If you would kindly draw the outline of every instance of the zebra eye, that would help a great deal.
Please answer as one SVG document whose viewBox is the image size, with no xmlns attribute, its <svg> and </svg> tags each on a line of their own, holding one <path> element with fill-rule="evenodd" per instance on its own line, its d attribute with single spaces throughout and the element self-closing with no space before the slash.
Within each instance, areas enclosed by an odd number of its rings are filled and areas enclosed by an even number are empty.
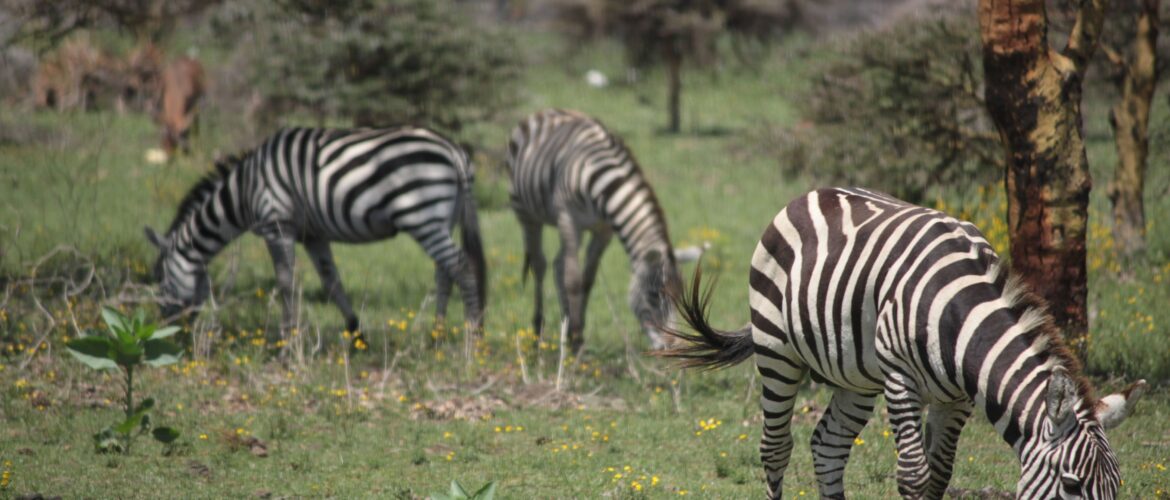
<svg viewBox="0 0 1170 500">
<path fill-rule="evenodd" d="M 1061 481 L 1063 490 L 1067 493 L 1080 495 L 1082 488 L 1082 480 L 1075 475 L 1067 473 L 1061 474 Z"/>
</svg>

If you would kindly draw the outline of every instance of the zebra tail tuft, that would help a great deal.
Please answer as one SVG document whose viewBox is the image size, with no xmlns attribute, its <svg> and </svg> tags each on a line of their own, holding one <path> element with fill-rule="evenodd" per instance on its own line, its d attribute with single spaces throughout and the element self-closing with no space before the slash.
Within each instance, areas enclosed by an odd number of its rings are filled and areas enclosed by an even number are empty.
<svg viewBox="0 0 1170 500">
<path fill-rule="evenodd" d="M 486 309 L 487 297 L 486 261 L 478 221 L 477 208 L 473 192 L 473 181 L 469 178 L 466 183 L 462 195 L 463 197 L 461 219 L 460 223 L 462 240 L 465 251 L 468 255 L 474 268 L 476 283 L 476 291 L 480 308 L 480 321 Z"/>
<path fill-rule="evenodd" d="M 695 367 L 708 370 L 732 366 L 744 361 L 754 353 L 754 346 L 751 334 L 750 325 L 735 331 L 720 331 L 710 325 L 707 318 L 711 292 L 714 286 L 709 286 L 704 290 L 701 284 L 701 265 L 696 267 L 689 292 L 683 289 L 680 295 L 672 297 L 677 309 L 682 315 L 684 320 L 695 333 L 687 333 L 670 327 L 663 330 L 670 336 L 687 342 L 671 347 L 653 352 L 655 356 L 680 360 L 679 365 L 684 368 Z"/>
</svg>

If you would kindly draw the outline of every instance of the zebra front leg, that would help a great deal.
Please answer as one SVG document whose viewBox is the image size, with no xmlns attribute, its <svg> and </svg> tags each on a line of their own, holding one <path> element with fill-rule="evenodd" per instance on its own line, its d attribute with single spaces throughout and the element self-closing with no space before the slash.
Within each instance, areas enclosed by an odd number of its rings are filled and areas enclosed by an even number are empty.
<svg viewBox="0 0 1170 500">
<path fill-rule="evenodd" d="M 584 289 L 583 278 L 578 256 L 581 232 L 568 215 L 562 215 L 558 221 L 558 227 L 561 238 L 561 248 L 556 258 L 555 274 L 561 306 L 562 315 L 568 319 L 568 339 L 574 355 L 579 355 L 583 345 L 583 330 L 585 322 L 585 315 L 583 293 Z"/>
<path fill-rule="evenodd" d="M 352 344 L 356 345 L 359 338 L 361 338 L 360 325 L 357 317 L 352 308 L 336 267 L 329 242 L 325 240 L 311 239 L 303 242 L 306 250 L 309 255 L 320 278 L 323 286 L 331 300 L 336 304 L 343 314 L 346 324 L 346 330 L 354 335 Z"/>
<path fill-rule="evenodd" d="M 521 218 L 520 222 L 522 226 L 525 251 L 525 268 L 522 272 L 523 276 L 527 274 L 528 269 L 532 269 L 534 284 L 534 309 L 532 321 L 533 327 L 533 332 L 537 339 L 541 338 L 543 327 L 543 292 L 544 280 L 547 264 L 543 251 L 542 232 L 542 224 L 537 221 L 529 221 Z"/>
<path fill-rule="evenodd" d="M 756 348 L 756 363 L 762 382 L 761 405 L 764 417 L 763 428 L 759 450 L 766 474 L 768 498 L 777 499 L 782 498 L 782 485 L 785 472 L 788 466 L 793 446 L 791 431 L 791 424 L 797 391 L 807 368 L 795 357 L 782 354 L 772 350 L 772 346 L 758 342 Z M 753 330 L 753 337 L 758 338 L 768 338 L 769 343 L 775 343 L 775 339 Z M 783 346 L 779 346 L 781 351 L 787 351 Z"/>
<path fill-rule="evenodd" d="M 583 296 L 582 309 L 586 310 L 587 306 L 600 264 L 602 257 L 612 238 L 613 233 L 607 226 L 593 231 L 589 244 L 586 250 L 586 257 L 583 275 Z"/>
<path fill-rule="evenodd" d="M 828 408 L 817 424 L 811 439 L 811 447 L 814 457 L 814 466 L 817 476 L 820 498 L 845 498 L 843 480 L 850 453 L 855 440 L 866 424 L 873 411 L 877 394 L 865 395 L 839 389 L 834 392 Z"/>
<path fill-rule="evenodd" d="M 957 443 L 963 428 L 973 409 L 973 404 L 967 400 L 946 404 L 933 404 L 929 406 L 925 433 L 930 479 L 926 492 L 926 498 L 942 498 L 951 479 Z"/>
<path fill-rule="evenodd" d="M 931 476 L 925 454 L 923 438 L 921 428 L 923 403 L 916 387 L 909 377 L 897 372 L 886 373 L 885 395 L 890 424 L 895 435 L 895 441 L 898 454 L 897 467 L 897 480 L 899 493 L 906 499 L 919 499 L 926 498 L 926 488 Z"/>
<path fill-rule="evenodd" d="M 295 258 L 294 240 L 289 232 L 277 230 L 273 234 L 265 236 L 266 245 L 272 258 L 278 290 L 281 299 L 282 315 L 279 336 L 274 338 L 270 333 L 267 337 L 270 343 L 274 344 L 280 340 L 289 338 L 289 334 L 296 326 L 296 314 L 294 294 L 294 279 L 293 275 Z"/>
</svg>

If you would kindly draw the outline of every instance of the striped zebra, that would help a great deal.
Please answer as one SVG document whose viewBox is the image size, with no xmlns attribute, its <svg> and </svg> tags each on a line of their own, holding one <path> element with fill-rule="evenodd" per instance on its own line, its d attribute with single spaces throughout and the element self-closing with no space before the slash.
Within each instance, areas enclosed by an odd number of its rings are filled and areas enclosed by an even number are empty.
<svg viewBox="0 0 1170 500">
<path fill-rule="evenodd" d="M 675 333 L 693 343 L 660 354 L 683 359 L 683 365 L 713 368 L 737 364 L 753 354 L 763 382 L 761 402 L 765 418 L 760 449 L 770 497 L 779 498 L 793 443 L 789 426 L 799 385 L 805 374 L 833 388 L 832 400 L 813 432 L 811 443 L 821 497 L 843 498 L 843 476 L 850 449 L 874 409 L 876 396 L 884 394 L 898 451 L 897 490 L 906 498 L 941 498 L 950 479 L 958 436 L 973 410 L 980 407 L 1018 456 L 1023 470 L 1016 489 L 1019 498 L 1114 498 L 1120 481 L 1118 463 L 1103 431 L 1123 421 L 1145 388 L 1142 380 L 1120 393 L 1096 400 L 1040 301 L 1002 267 L 993 249 L 972 224 L 864 189 L 822 189 L 792 201 L 768 224 L 752 258 L 749 282 L 751 324 L 736 332 L 715 331 L 705 317 L 710 292 L 700 293 L 698 270 L 688 295 L 679 299 L 683 317 L 697 333 Z"/>
<path fill-rule="evenodd" d="M 556 226 L 562 246 L 555 260 L 555 277 L 562 313 L 566 317 L 569 340 L 575 353 L 582 348 L 586 306 L 602 255 L 615 233 L 629 255 L 633 274 L 628 295 L 629 304 L 655 348 L 663 347 L 663 338 L 656 325 L 670 325 L 674 314 L 669 292 L 679 286 L 680 280 L 664 214 L 653 191 L 628 148 L 598 121 L 579 112 L 553 109 L 533 113 L 513 129 L 507 154 L 511 175 L 511 203 L 522 227 L 525 246 L 524 277 L 531 271 L 535 282 L 534 330 L 538 336 L 543 328 L 543 281 L 546 263 L 542 248 L 542 230 L 544 225 Z M 584 231 L 591 233 L 583 268 L 578 258 Z"/>
<path fill-rule="evenodd" d="M 162 314 L 168 318 L 201 304 L 209 294 L 208 262 L 242 232 L 251 231 L 264 239 L 273 260 L 278 288 L 282 298 L 282 330 L 287 332 L 295 323 L 293 288 L 294 243 L 300 242 L 308 253 L 327 293 L 344 314 L 347 330 L 358 333 L 359 322 L 344 291 L 330 248 L 330 242 L 362 243 L 383 240 L 403 231 L 413 237 L 436 263 L 436 320 L 443 321 L 452 283 L 458 283 L 465 306 L 465 316 L 474 329 L 478 329 L 485 297 L 485 265 L 472 193 L 473 167 L 463 150 L 435 132 L 423 128 L 405 127 L 388 129 L 335 130 L 306 128 L 283 128 L 252 151 L 216 164 L 217 170 L 195 185 L 185 197 L 165 237 L 146 227 L 146 236 L 160 251 L 154 270 L 159 285 Z M 454 223 L 460 222 L 464 248 L 460 250 L 451 238 Z"/>
</svg>

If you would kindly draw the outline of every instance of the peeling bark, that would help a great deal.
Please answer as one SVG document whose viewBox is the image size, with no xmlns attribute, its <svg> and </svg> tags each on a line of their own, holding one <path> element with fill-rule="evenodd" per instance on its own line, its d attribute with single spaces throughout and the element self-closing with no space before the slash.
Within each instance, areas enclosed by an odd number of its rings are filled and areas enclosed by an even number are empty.
<svg viewBox="0 0 1170 500">
<path fill-rule="evenodd" d="M 1140 0 L 1140 12 L 1132 45 L 1126 58 L 1110 53 L 1110 59 L 1120 67 L 1122 77 L 1120 82 L 1121 98 L 1110 112 L 1110 123 L 1113 128 L 1118 160 L 1113 179 L 1107 189 L 1113 212 L 1113 236 L 1116 250 L 1124 260 L 1142 254 L 1145 249 L 1146 226 L 1143 200 L 1144 180 L 1148 154 L 1148 128 L 1150 108 L 1156 84 L 1158 21 L 1159 0 Z"/>
<path fill-rule="evenodd" d="M 1083 1 L 1066 48 L 1060 52 L 1048 45 L 1045 3 L 1041 0 L 980 0 L 979 13 L 986 79 L 986 103 L 1005 147 L 1006 161 L 1005 187 L 1008 201 L 1008 221 L 1013 269 L 1049 304 L 1051 314 L 1073 348 L 1083 357 L 1087 328 L 1086 232 L 1091 181 L 1084 145 L 1080 107 L 1084 69 L 1097 44 L 1104 13 L 1104 0 Z"/>
</svg>

